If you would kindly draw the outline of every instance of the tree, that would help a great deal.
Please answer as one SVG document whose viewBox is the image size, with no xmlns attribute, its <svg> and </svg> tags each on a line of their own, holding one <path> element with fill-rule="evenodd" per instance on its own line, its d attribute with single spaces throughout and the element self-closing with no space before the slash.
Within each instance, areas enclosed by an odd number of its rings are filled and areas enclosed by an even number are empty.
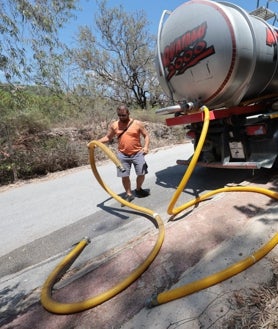
<svg viewBox="0 0 278 329">
<path fill-rule="evenodd" d="M 63 44 L 59 39 L 59 31 L 72 16 L 72 11 L 76 9 L 75 4 L 76 0 L 0 0 L 0 81 L 3 82 L 0 87 L 0 115 L 1 119 L 0 128 L 0 171 L 11 168 L 13 175 L 13 180 L 17 181 L 18 173 L 17 163 L 22 163 L 19 159 L 15 145 L 24 129 L 28 128 L 28 132 L 45 119 L 38 110 L 40 105 L 35 96 L 31 96 L 26 86 L 31 80 L 33 86 L 37 81 L 42 84 L 55 86 L 58 76 L 63 68 L 62 63 Z"/>
<path fill-rule="evenodd" d="M 96 16 L 96 37 L 88 26 L 81 28 L 79 34 L 79 48 L 74 51 L 73 59 L 86 74 L 89 79 L 96 81 L 97 86 L 96 89 L 102 96 L 107 97 L 116 101 L 132 103 L 136 102 L 142 109 L 147 108 L 147 99 L 150 98 L 154 77 L 156 74 L 154 70 L 154 50 L 155 38 L 148 33 L 146 14 L 142 11 L 132 14 L 124 11 L 122 6 L 114 8 L 108 8 L 106 0 L 100 0 L 98 3 L 99 11 Z"/>
<path fill-rule="evenodd" d="M 57 33 L 72 16 L 72 11 L 76 9 L 75 4 L 76 0 L 6 0 L 0 0 L 0 69 L 1 77 L 11 83 L 20 80 L 26 81 L 34 73 L 33 69 L 40 69 L 40 73 L 35 76 L 45 77 L 49 75 L 47 63 L 51 62 L 50 58 L 55 59 L 61 51 L 60 47 L 62 46 Z"/>
</svg>

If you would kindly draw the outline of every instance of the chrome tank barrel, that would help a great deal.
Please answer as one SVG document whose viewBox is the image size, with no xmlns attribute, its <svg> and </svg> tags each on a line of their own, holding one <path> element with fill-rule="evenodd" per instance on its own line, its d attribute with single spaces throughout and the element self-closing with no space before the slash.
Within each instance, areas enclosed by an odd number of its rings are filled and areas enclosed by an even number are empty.
<svg viewBox="0 0 278 329">
<path fill-rule="evenodd" d="M 277 56 L 277 29 L 260 18 L 251 15 L 241 8 L 231 3 L 202 0 L 192 0 L 181 5 L 172 12 L 164 11 L 160 20 L 157 43 L 157 57 L 156 62 L 159 81 L 166 94 L 178 102 L 188 102 L 218 108 L 238 105 L 241 101 L 262 95 L 273 93 L 277 93 L 278 87 Z"/>
</svg>

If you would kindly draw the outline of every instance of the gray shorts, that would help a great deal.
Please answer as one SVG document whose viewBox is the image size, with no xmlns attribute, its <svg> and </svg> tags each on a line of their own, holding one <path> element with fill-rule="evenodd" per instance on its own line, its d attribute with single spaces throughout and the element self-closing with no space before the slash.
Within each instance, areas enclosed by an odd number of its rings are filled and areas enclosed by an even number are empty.
<svg viewBox="0 0 278 329">
<path fill-rule="evenodd" d="M 118 158 L 122 164 L 125 169 L 125 172 L 120 171 L 122 170 L 117 169 L 117 176 L 120 177 L 125 177 L 130 176 L 131 166 L 133 165 L 137 176 L 142 175 L 144 175 L 148 173 L 148 169 L 147 171 L 148 166 L 145 160 L 145 155 L 141 152 L 139 152 L 135 154 L 130 156 L 124 154 L 120 152 L 117 153 Z"/>
</svg>

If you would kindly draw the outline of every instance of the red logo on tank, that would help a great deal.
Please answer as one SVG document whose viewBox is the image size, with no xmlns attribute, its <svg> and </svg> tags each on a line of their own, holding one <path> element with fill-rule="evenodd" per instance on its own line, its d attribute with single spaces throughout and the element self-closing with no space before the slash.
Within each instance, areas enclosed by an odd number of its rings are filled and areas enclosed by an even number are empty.
<svg viewBox="0 0 278 329">
<path fill-rule="evenodd" d="M 273 31 L 269 28 L 267 28 L 266 31 L 266 45 L 271 47 L 276 45 L 277 43 L 278 31 L 276 29 Z"/>
<path fill-rule="evenodd" d="M 190 31 L 188 31 L 178 38 L 171 43 L 170 45 L 166 46 L 162 55 L 162 62 L 165 69 L 168 73 L 166 77 L 168 81 L 174 76 L 183 74 L 187 69 L 194 66 L 199 63 L 203 59 L 208 57 L 215 53 L 214 47 L 212 46 L 207 47 L 207 43 L 204 39 L 207 29 L 207 22 L 202 23 L 202 24 Z"/>
</svg>

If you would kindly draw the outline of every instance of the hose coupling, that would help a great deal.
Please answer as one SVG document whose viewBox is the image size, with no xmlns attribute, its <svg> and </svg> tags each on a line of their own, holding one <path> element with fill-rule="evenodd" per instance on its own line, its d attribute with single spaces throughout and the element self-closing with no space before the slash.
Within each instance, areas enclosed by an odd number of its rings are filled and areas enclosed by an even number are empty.
<svg viewBox="0 0 278 329">
<path fill-rule="evenodd" d="M 90 244 L 91 243 L 91 239 L 89 237 L 85 237 L 82 239 L 87 241 L 87 244 Z"/>
<path fill-rule="evenodd" d="M 91 241 L 89 237 L 83 237 L 81 240 L 73 244 L 72 243 L 72 247 L 73 247 L 77 246 L 80 242 L 86 240 L 86 242 L 87 246 L 90 242 L 91 244 Z"/>
<path fill-rule="evenodd" d="M 125 172 L 127 170 L 122 166 L 118 166 L 118 168 L 121 172 Z"/>
<path fill-rule="evenodd" d="M 150 297 L 152 298 L 147 299 L 146 303 L 146 307 L 149 308 L 151 308 L 159 305 L 157 298 L 157 296 L 158 295 L 154 294 Z"/>
<path fill-rule="evenodd" d="M 192 102 L 185 102 L 187 103 L 182 103 L 181 105 L 181 109 L 185 112 L 191 111 L 192 110 L 196 108 L 195 104 Z"/>
</svg>

